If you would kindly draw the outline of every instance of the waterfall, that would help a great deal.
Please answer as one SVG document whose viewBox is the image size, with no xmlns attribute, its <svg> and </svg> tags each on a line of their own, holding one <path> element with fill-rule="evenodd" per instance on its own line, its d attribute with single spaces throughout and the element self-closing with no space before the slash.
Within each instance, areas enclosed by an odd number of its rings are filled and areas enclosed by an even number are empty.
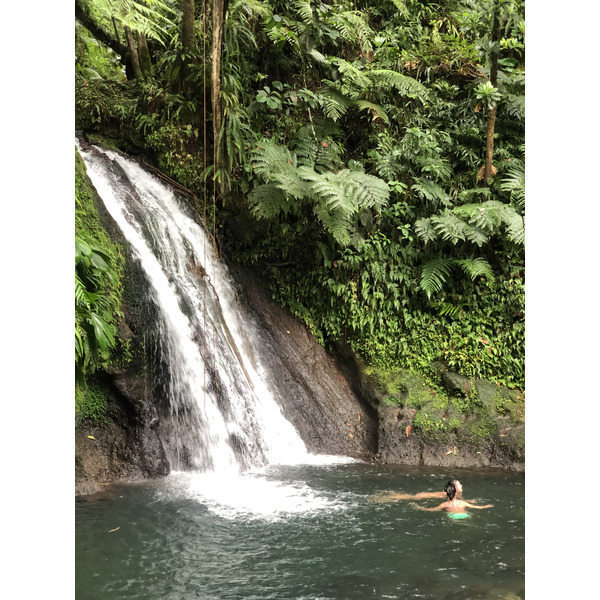
<svg viewBox="0 0 600 600">
<path fill-rule="evenodd" d="M 202 227 L 192 217 L 189 207 L 169 188 L 134 162 L 115 152 L 94 147 L 84 148 L 76 141 L 79 151 L 86 165 L 88 174 L 104 204 L 126 239 L 148 282 L 148 300 L 153 303 L 157 316 L 154 355 L 159 384 L 169 408 L 167 454 L 173 470 L 190 469 L 207 473 L 239 473 L 276 462 L 292 463 L 306 461 L 309 453 L 292 424 L 286 420 L 264 377 L 259 357 L 253 350 L 253 338 L 259 334 L 236 297 L 236 287 Z"/>
</svg>

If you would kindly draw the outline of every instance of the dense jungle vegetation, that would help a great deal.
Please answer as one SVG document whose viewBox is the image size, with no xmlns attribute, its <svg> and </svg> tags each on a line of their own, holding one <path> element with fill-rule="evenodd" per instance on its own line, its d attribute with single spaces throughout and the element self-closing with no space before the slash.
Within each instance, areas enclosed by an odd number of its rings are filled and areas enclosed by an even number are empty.
<svg viewBox="0 0 600 600">
<path fill-rule="evenodd" d="M 344 340 L 372 366 L 383 371 L 400 367 L 431 377 L 434 360 L 470 378 L 481 378 L 524 389 L 524 86 L 524 2 L 520 0 L 437 0 L 312 1 L 76 0 L 76 126 L 90 137 L 139 155 L 186 189 L 228 260 L 257 267 L 267 277 L 275 299 L 304 321 L 320 342 L 329 348 Z M 119 350 L 121 254 L 98 227 L 77 166 L 76 279 L 76 363 L 80 384 Z"/>
</svg>

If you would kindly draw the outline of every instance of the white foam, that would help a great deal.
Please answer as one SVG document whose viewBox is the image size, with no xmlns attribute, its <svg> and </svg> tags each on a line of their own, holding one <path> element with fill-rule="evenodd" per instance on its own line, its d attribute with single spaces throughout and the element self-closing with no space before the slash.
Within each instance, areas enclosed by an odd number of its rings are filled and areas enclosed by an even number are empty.
<svg viewBox="0 0 600 600">
<path fill-rule="evenodd" d="M 323 511 L 337 511 L 345 509 L 348 505 L 338 498 L 334 500 L 311 488 L 303 482 L 297 481 L 292 484 L 266 478 L 266 474 L 256 473 L 224 477 L 216 473 L 194 474 L 176 474 L 186 479 L 186 490 L 190 496 L 207 507 L 211 512 L 227 519 L 255 519 L 278 520 L 294 515 L 305 515 Z"/>
</svg>

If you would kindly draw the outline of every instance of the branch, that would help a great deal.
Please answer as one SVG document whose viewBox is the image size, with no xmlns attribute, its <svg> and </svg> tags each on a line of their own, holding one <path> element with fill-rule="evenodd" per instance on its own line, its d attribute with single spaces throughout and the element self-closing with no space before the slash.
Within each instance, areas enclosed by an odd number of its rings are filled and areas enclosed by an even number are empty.
<svg viewBox="0 0 600 600">
<path fill-rule="evenodd" d="M 122 64 L 126 65 L 129 52 L 128 48 L 117 40 L 112 37 L 105 31 L 90 17 L 81 1 L 82 0 L 75 0 L 75 16 L 80 22 L 96 39 L 112 49 L 119 55 L 119 59 Z"/>
</svg>

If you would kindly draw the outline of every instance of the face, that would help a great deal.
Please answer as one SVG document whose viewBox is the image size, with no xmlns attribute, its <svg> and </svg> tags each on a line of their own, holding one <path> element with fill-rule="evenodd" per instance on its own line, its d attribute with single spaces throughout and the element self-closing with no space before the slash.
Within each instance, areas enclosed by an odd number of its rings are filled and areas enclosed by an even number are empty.
<svg viewBox="0 0 600 600">
<path fill-rule="evenodd" d="M 458 494 L 462 494 L 463 489 L 461 484 L 457 479 L 454 483 Z"/>
</svg>

